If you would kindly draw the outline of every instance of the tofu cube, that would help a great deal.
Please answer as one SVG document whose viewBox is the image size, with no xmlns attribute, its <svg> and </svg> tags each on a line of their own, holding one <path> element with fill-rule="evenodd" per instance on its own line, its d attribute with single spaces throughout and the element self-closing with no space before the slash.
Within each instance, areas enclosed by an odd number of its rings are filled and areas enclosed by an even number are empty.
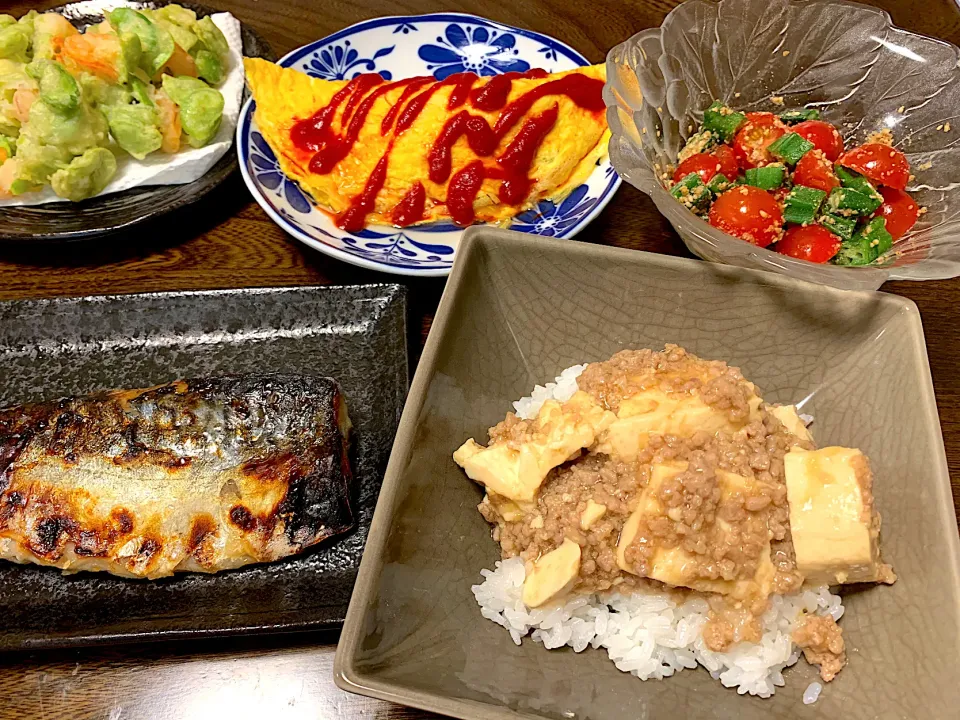
<svg viewBox="0 0 960 720">
<path fill-rule="evenodd" d="M 660 390 L 647 390 L 625 399 L 621 404 L 616 419 L 599 439 L 597 451 L 628 461 L 633 460 L 646 447 L 651 433 L 670 434 L 688 437 L 698 431 L 704 431 L 712 434 L 720 430 L 735 431 L 740 427 L 730 422 L 725 412 L 717 410 L 703 402 L 698 396 L 684 393 L 667 393 Z"/>
<path fill-rule="evenodd" d="M 577 543 L 565 538 L 561 546 L 542 556 L 529 566 L 522 590 L 522 601 L 529 607 L 539 607 L 551 599 L 560 595 L 572 586 L 579 572 L 581 555 L 581 549 Z"/>
<path fill-rule="evenodd" d="M 787 405 L 785 406 L 778 406 L 770 408 L 770 412 L 781 422 L 789 433 L 802 440 L 812 442 L 812 437 L 807 428 L 797 413 L 795 405 Z"/>
<path fill-rule="evenodd" d="M 471 479 L 483 485 L 490 491 L 519 503 L 530 503 L 535 499 L 540 486 L 550 470 L 575 456 L 584 448 L 591 446 L 599 433 L 605 431 L 616 417 L 610 412 L 604 410 L 585 393 L 579 392 L 562 406 L 556 400 L 549 400 L 543 404 L 537 419 L 537 433 L 517 447 L 499 443 L 484 447 L 469 438 L 454 454 L 453 458 Z"/>
<path fill-rule="evenodd" d="M 839 447 L 828 447 L 811 452 L 794 447 L 785 457 L 785 470 L 790 516 L 790 525 L 798 569 L 808 581 L 838 584 L 859 582 L 892 581 L 892 571 L 880 562 L 879 547 L 879 517 L 873 509 L 872 476 L 867 459 L 859 450 Z"/>
<path fill-rule="evenodd" d="M 586 507 L 581 516 L 579 524 L 582 531 L 587 531 L 605 514 L 607 509 L 605 505 L 598 503 L 591 499 L 588 499 Z"/>
<path fill-rule="evenodd" d="M 768 542 L 762 552 L 756 574 L 752 578 L 741 580 L 712 579 L 697 577 L 698 559 L 681 548 L 656 548 L 647 577 L 673 586 L 731 595 L 738 598 L 769 594 L 775 572 Z M 658 464 L 652 467 L 650 482 L 641 496 L 637 507 L 628 519 L 621 532 L 617 550 L 617 564 L 625 572 L 636 574 L 636 569 L 626 561 L 626 550 L 635 541 L 643 519 L 667 514 L 655 495 L 664 482 L 687 469 L 687 462 Z M 747 493 L 752 489 L 751 480 L 735 474 L 720 470 L 717 475 L 723 498 L 727 499 L 736 492 Z M 730 532 L 731 528 L 722 520 L 718 520 L 719 532 Z"/>
</svg>

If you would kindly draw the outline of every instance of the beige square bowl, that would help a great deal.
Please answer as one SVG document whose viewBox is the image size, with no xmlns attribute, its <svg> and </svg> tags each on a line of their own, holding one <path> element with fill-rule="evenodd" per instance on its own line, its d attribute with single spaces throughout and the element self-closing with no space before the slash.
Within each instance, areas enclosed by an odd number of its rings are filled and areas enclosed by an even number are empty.
<svg viewBox="0 0 960 720">
<path fill-rule="evenodd" d="M 960 685 L 953 676 L 960 651 L 960 588 L 957 527 L 919 313 L 912 302 L 890 294 L 842 292 L 780 276 L 693 261 L 477 228 L 465 236 L 405 407 L 336 658 L 336 682 L 344 689 L 461 718 L 541 717 L 610 720 L 653 718 L 906 718 L 946 719 L 960 716 Z M 819 443 L 860 447 L 870 456 L 877 478 L 877 504 L 883 516 L 883 548 L 901 578 L 893 587 L 851 587 L 844 590 L 847 612 L 842 622 L 851 660 L 814 706 L 803 706 L 800 695 L 817 674 L 803 662 L 786 672 L 787 684 L 770 700 L 738 696 L 697 668 L 664 680 L 643 682 L 616 669 L 603 650 L 548 650 L 528 639 L 516 647 L 505 630 L 481 617 L 470 588 L 500 555 L 476 506 L 483 493 L 452 463 L 451 454 L 467 436 L 480 437 L 510 409 L 512 402 L 573 364 L 604 359 L 623 348 L 660 347 L 675 342 L 703 357 L 723 359 L 740 368 L 770 402 L 798 402 L 815 417 L 814 432 Z"/>
</svg>

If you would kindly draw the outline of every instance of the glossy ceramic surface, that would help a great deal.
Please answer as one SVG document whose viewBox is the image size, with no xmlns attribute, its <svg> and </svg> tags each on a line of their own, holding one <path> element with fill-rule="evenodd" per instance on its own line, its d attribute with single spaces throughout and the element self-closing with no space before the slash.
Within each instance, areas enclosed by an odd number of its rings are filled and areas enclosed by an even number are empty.
<svg viewBox="0 0 960 720">
<path fill-rule="evenodd" d="M 77 203 L 59 202 L 29 207 L 0 207 L 0 242 L 15 243 L 59 242 L 85 240 L 123 231 L 198 201 L 236 170 L 237 162 L 235 154 L 229 150 L 207 173 L 193 183 L 139 188 L 93 198 Z M 111 0 L 82 0 L 50 9 L 63 15 L 80 29 L 103 20 L 103 12 L 121 5 L 136 8 L 154 8 L 169 4 L 174 0 L 123 2 Z M 252 29 L 241 23 L 244 56 L 275 58 L 270 48 Z M 201 17 L 220 11 L 188 2 L 177 2 L 182 6 L 191 8 Z"/>
<path fill-rule="evenodd" d="M 479 17 L 454 12 L 418 16 L 373 18 L 290 52 L 278 63 L 326 80 L 351 79 L 361 73 L 377 72 L 389 80 L 432 75 L 438 79 L 463 71 L 487 76 L 537 67 L 555 72 L 588 65 L 586 58 L 568 46 L 545 35 L 496 23 Z M 258 130 L 253 115 L 256 106 L 251 99 L 243 108 L 237 130 L 237 145 L 244 179 L 257 202 L 287 232 L 313 248 L 344 261 L 367 268 L 395 274 L 422 276 L 445 276 L 450 272 L 463 229 L 449 221 L 402 229 L 374 225 L 354 234 L 338 229 L 330 215 L 313 206 L 295 183 L 282 174 L 274 154 Z M 514 219 L 512 229 L 549 237 L 573 237 L 609 202 L 621 181 L 606 158 L 585 182 L 559 203 L 545 201 Z"/>
<path fill-rule="evenodd" d="M 887 279 L 936 279 L 960 275 L 960 188 L 955 171 L 960 144 L 960 122 L 950 127 L 960 101 L 960 49 L 949 43 L 895 27 L 884 10 L 841 0 L 689 0 L 668 14 L 660 28 L 645 30 L 612 49 L 608 55 L 606 99 L 611 130 L 611 159 L 624 179 L 650 195 L 693 253 L 707 260 L 776 272 L 845 289 L 876 289 Z M 785 108 L 815 108 L 841 131 L 847 144 L 864 142 L 870 133 L 885 129 L 892 131 L 895 146 L 907 154 L 914 177 L 907 188 L 920 205 L 928 208 L 913 230 L 894 244 L 894 255 L 877 262 L 882 267 L 852 268 L 813 264 L 753 246 L 721 232 L 680 205 L 662 186 L 659 177 L 664 168 L 675 165 L 677 154 L 714 98 L 745 111 L 779 111 Z M 773 104 L 771 97 L 782 97 L 782 105 Z"/>
<path fill-rule="evenodd" d="M 335 377 L 342 387 L 355 430 L 353 448 L 356 530 L 292 558 L 210 575 L 186 573 L 152 582 L 123 579 L 100 573 L 61 574 L 60 570 L 0 562 L 0 650 L 328 627 L 343 621 L 407 388 L 405 289 L 394 285 L 376 285 L 165 293 L 0 303 L 0 407 L 111 388 L 146 387 L 183 378 L 239 373 L 287 373 Z"/>
<path fill-rule="evenodd" d="M 400 426 L 337 655 L 336 680 L 342 688 L 462 718 L 633 718 L 742 719 L 952 717 L 960 700 L 951 659 L 960 653 L 960 554 L 949 480 L 919 315 L 913 302 L 888 294 L 843 292 L 772 274 L 639 252 L 551 241 L 479 227 L 467 233 L 422 357 Z M 801 694 L 818 673 L 803 661 L 785 673 L 788 684 L 768 700 L 739 696 L 698 669 L 664 680 L 643 682 L 616 669 L 603 651 L 549 651 L 527 639 L 518 648 L 504 629 L 482 618 L 469 587 L 500 557 L 488 527 L 475 508 L 483 493 L 453 462 L 450 456 L 466 437 L 485 438 L 486 429 L 502 419 L 513 401 L 575 363 L 605 359 L 622 348 L 661 347 L 674 341 L 702 357 L 727 360 L 758 385 L 768 402 L 795 402 L 815 417 L 814 431 L 819 443 L 860 447 L 868 454 L 876 475 L 876 503 L 883 516 L 883 553 L 901 575 L 893 587 L 845 587 L 843 628 L 851 662 L 810 709 L 801 704 Z"/>
</svg>

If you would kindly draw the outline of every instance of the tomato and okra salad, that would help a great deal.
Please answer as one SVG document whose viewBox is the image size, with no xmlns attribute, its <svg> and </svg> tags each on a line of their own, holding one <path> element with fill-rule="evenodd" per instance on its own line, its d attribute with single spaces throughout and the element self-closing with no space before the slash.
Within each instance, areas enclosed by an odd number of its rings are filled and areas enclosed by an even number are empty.
<svg viewBox="0 0 960 720">
<path fill-rule="evenodd" d="M 705 112 L 701 129 L 690 137 L 680 152 L 670 191 L 679 202 L 720 230 L 758 246 L 770 248 L 788 256 L 814 262 L 850 266 L 868 265 L 880 259 L 916 222 L 921 210 L 905 189 L 911 177 L 909 164 L 903 153 L 889 145 L 889 133 L 877 133 L 865 143 L 846 150 L 838 128 L 820 119 L 816 109 L 790 110 L 776 115 L 770 112 L 736 112 L 717 100 Z"/>
</svg>

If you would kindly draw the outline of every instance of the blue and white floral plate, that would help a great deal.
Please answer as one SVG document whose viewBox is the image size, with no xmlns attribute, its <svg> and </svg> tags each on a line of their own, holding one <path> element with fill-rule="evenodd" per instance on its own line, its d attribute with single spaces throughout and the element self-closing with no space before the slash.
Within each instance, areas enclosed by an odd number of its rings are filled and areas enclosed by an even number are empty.
<svg viewBox="0 0 960 720">
<path fill-rule="evenodd" d="M 331 80 L 350 79 L 364 72 L 378 72 L 387 80 L 433 74 L 438 80 L 458 72 L 470 71 L 484 76 L 539 67 L 552 73 L 590 64 L 585 57 L 563 43 L 538 33 L 514 28 L 471 15 L 446 13 L 417 16 L 379 18 L 363 22 L 289 53 L 279 61 L 280 66 L 296 68 L 312 76 Z M 284 230 L 313 248 L 344 261 L 367 268 L 401 275 L 444 276 L 449 273 L 463 229 L 450 223 L 437 223 L 400 230 L 387 226 L 371 226 L 355 234 L 340 230 L 328 215 L 313 207 L 296 184 L 282 174 L 273 153 L 257 129 L 252 98 L 243 107 L 237 129 L 237 145 L 242 175 L 254 198 Z M 604 160 L 587 180 L 558 205 L 544 200 L 538 207 L 516 217 L 510 227 L 514 230 L 565 239 L 574 236 L 608 203 L 621 182 L 608 160 Z"/>
</svg>

